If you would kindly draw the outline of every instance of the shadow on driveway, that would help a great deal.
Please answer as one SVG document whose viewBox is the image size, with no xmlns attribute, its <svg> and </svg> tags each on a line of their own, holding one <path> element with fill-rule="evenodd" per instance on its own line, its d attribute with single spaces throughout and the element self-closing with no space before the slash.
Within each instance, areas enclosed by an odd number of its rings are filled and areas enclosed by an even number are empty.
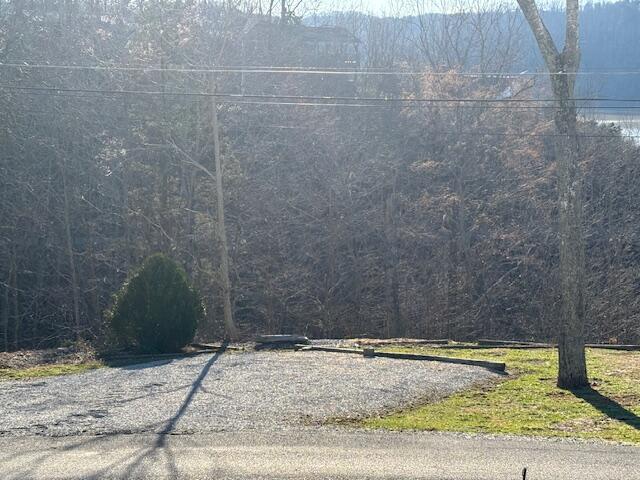
<svg viewBox="0 0 640 480">
<path fill-rule="evenodd" d="M 87 478 L 98 479 L 107 477 L 126 478 L 135 477 L 136 471 L 145 460 L 157 461 L 164 455 L 166 462 L 166 473 L 171 478 L 178 477 L 179 473 L 175 461 L 174 455 L 167 442 L 168 435 L 172 434 L 181 418 L 187 411 L 197 392 L 203 389 L 202 384 L 212 367 L 225 351 L 228 345 L 226 342 L 208 361 L 190 386 L 189 391 L 174 415 L 162 424 L 155 424 L 146 426 L 153 430 L 158 429 L 160 433 L 156 435 L 155 440 L 151 446 L 143 446 L 126 461 L 119 460 L 95 472 Z M 25 470 L 20 472 L 19 475 L 10 478 L 31 478 L 38 475 L 36 469 L 48 462 L 55 462 L 55 451 L 43 454 Z M 71 451 L 85 447 L 92 444 L 97 444 L 109 434 L 86 439 L 65 447 L 63 451 Z M 143 368 L 149 368 L 171 362 L 173 358 L 165 361 L 139 365 Z"/>
<path fill-rule="evenodd" d="M 179 476 L 173 453 L 167 444 L 167 436 L 173 432 L 180 419 L 186 412 L 197 392 L 202 389 L 202 384 L 213 365 L 226 350 L 228 343 L 224 343 L 221 347 L 204 366 L 198 376 L 192 384 L 190 389 L 182 403 L 174 415 L 167 421 L 158 435 L 153 445 L 140 453 L 132 459 L 131 463 L 128 464 L 123 476 L 125 478 L 131 477 L 139 466 L 146 458 L 155 456 L 160 453 L 164 455 L 167 462 L 168 472 L 172 478 Z M 109 470 L 100 472 L 91 478 L 102 478 Z"/>
</svg>

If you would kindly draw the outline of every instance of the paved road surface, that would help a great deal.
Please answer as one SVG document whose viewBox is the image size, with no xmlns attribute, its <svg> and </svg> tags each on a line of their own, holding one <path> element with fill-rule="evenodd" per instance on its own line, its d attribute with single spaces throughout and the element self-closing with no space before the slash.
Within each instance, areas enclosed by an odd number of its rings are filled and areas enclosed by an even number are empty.
<svg viewBox="0 0 640 480">
<path fill-rule="evenodd" d="M 599 480 L 640 480 L 640 448 L 580 442 L 499 439 L 428 433 L 339 432 L 319 429 L 275 434 L 242 432 L 193 435 L 118 435 L 99 437 L 28 437 L 0 438 L 0 475 L 4 480 L 36 478 L 59 479 L 124 478 L 156 479 L 161 478 L 264 479 L 355 479 L 520 479 L 522 468 L 528 466 L 528 479 Z"/>
</svg>

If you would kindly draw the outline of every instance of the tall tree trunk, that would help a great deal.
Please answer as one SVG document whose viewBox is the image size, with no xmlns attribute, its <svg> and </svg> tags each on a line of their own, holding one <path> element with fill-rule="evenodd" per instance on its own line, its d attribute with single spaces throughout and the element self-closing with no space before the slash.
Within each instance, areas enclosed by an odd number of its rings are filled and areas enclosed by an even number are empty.
<svg viewBox="0 0 640 480">
<path fill-rule="evenodd" d="M 350 246 L 352 260 L 353 298 L 356 320 L 356 328 L 361 332 L 368 333 L 365 326 L 365 322 L 363 316 L 363 306 L 362 302 L 363 292 L 363 270 L 361 257 L 355 236 L 351 237 Z"/>
<path fill-rule="evenodd" d="M 88 316 L 89 327 L 98 331 L 99 327 L 101 314 L 100 309 L 99 284 L 99 279 L 97 278 L 96 261 L 96 255 L 93 248 L 95 232 L 92 228 L 90 239 L 93 240 L 89 244 L 87 255 L 89 262 L 89 272 L 90 276 L 89 280 L 91 284 L 91 299 L 92 315 Z"/>
<path fill-rule="evenodd" d="M 566 0 L 566 36 L 563 51 L 559 52 L 539 13 L 535 0 L 518 0 L 521 9 L 532 30 L 551 76 L 551 82 L 556 105 L 555 125 L 557 133 L 556 154 L 558 166 L 558 190 L 560 257 L 560 275 L 562 303 L 558 337 L 559 349 L 559 363 L 558 386 L 562 388 L 575 388 L 588 386 L 583 332 L 585 311 L 584 302 L 584 250 L 581 176 L 579 162 L 579 145 L 577 129 L 577 112 L 574 99 L 575 76 L 580 62 L 578 35 L 579 29 L 579 0 Z"/>
<path fill-rule="evenodd" d="M 14 250 L 11 261 L 10 272 L 10 287 L 12 291 L 12 303 L 13 311 L 12 315 L 14 320 L 14 349 L 17 350 L 20 348 L 21 324 L 21 318 L 19 300 L 18 280 L 16 260 L 16 255 Z"/>
<path fill-rule="evenodd" d="M 327 271 L 324 281 L 324 302 L 323 313 L 324 318 L 323 322 L 325 330 L 332 338 L 343 336 L 346 332 L 343 318 L 336 318 L 337 311 L 334 299 L 335 289 L 338 279 L 338 238 L 337 227 L 338 217 L 336 210 L 335 191 L 331 188 L 329 192 L 328 219 L 328 238 L 326 243 L 327 249 Z"/>
<path fill-rule="evenodd" d="M 400 311 L 399 290 L 398 267 L 397 228 L 397 223 L 395 203 L 395 178 L 394 180 L 394 186 L 390 188 L 385 197 L 385 207 L 384 218 L 386 243 L 384 255 L 385 273 L 385 293 L 387 308 L 387 323 L 388 335 L 392 337 L 399 337 L 405 334 L 405 327 Z"/>
<path fill-rule="evenodd" d="M 123 258 L 124 271 L 127 275 L 130 270 L 130 266 L 134 261 L 134 250 L 131 232 L 131 218 L 129 202 L 129 192 L 130 188 L 129 179 L 129 161 L 122 162 L 120 215 L 121 217 L 120 226 L 122 235 L 121 254 Z M 124 96 L 123 105 L 123 113 L 126 123 L 126 131 L 131 131 L 133 127 L 130 116 L 131 109 L 128 96 Z M 134 146 L 130 135 L 126 135 L 124 142 L 125 151 L 130 152 Z M 116 282 L 120 281 L 120 277 L 116 276 Z M 118 273 L 116 268 L 115 274 Z"/>
<path fill-rule="evenodd" d="M 579 145 L 577 133 L 576 109 L 573 101 L 567 101 L 568 105 L 563 105 L 558 111 L 555 121 L 558 137 L 557 147 L 558 167 L 559 232 L 560 240 L 560 276 L 562 296 L 561 319 L 558 338 L 559 348 L 559 366 L 558 387 L 569 388 L 584 386 L 588 384 L 583 331 L 585 319 L 584 292 L 584 251 L 582 190 L 579 160 Z M 557 83 L 568 83 L 565 75 Z"/>
<path fill-rule="evenodd" d="M 8 351 L 9 347 L 9 297 L 10 286 L 11 280 L 11 272 L 7 276 L 7 281 L 3 288 L 3 294 L 2 301 L 0 304 L 0 317 L 2 320 L 3 346 L 4 351 Z"/>
<path fill-rule="evenodd" d="M 231 298 L 231 287 L 230 278 L 227 239 L 225 221 L 224 196 L 223 187 L 223 174 L 220 148 L 219 127 L 216 96 L 212 96 L 211 107 L 212 114 L 211 118 L 213 134 L 216 185 L 217 211 L 217 227 L 220 245 L 221 268 L 223 287 L 223 298 L 224 320 L 226 332 L 229 339 L 233 339 L 237 338 L 237 330 L 233 318 Z"/>
<path fill-rule="evenodd" d="M 65 232 L 66 247 L 71 278 L 75 335 L 79 338 L 81 334 L 80 309 L 80 297 L 73 245 L 73 239 L 71 231 L 70 207 L 68 187 L 66 160 L 63 160 L 62 169 L 62 179 L 64 207 L 63 212 Z"/>
<path fill-rule="evenodd" d="M 160 250 L 167 255 L 174 246 L 170 240 L 174 238 L 171 222 L 171 214 L 169 211 L 169 192 L 170 158 L 167 150 L 163 149 L 160 153 L 159 211 L 158 222 L 161 228 L 160 245 Z M 169 124 L 167 98 L 166 94 L 167 86 L 167 77 L 166 66 L 167 60 L 166 44 L 165 3 L 161 1 L 160 10 L 160 36 L 159 40 L 160 48 L 160 68 L 159 79 L 161 90 L 161 124 L 159 134 L 159 142 L 163 145 L 168 144 L 167 139 L 171 135 Z"/>
</svg>

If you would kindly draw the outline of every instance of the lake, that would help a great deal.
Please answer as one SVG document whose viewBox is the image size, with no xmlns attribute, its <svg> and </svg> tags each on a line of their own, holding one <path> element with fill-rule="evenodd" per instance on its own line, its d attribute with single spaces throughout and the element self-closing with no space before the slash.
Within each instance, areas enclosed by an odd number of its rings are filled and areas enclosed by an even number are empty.
<svg viewBox="0 0 640 480">
<path fill-rule="evenodd" d="M 640 112 L 636 113 L 619 112 L 595 111 L 595 112 L 583 115 L 583 118 L 587 120 L 593 120 L 599 123 L 612 123 L 618 126 L 620 126 L 624 135 L 635 136 L 635 141 L 640 143 Z"/>
</svg>

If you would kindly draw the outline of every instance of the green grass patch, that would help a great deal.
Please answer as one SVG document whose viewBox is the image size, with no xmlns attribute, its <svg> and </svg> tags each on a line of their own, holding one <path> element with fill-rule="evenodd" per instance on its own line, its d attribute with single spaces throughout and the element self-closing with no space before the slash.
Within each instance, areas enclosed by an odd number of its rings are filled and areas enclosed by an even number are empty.
<svg viewBox="0 0 640 480">
<path fill-rule="evenodd" d="M 0 381 L 7 380 L 22 380 L 81 373 L 106 366 L 101 361 L 89 361 L 84 363 L 72 364 L 57 364 L 41 365 L 24 369 L 4 368 L 0 369 Z"/>
<path fill-rule="evenodd" d="M 441 401 L 382 417 L 364 419 L 363 424 L 368 427 L 398 430 L 425 430 L 526 435 L 554 437 L 574 437 L 625 442 L 640 444 L 640 352 L 625 352 L 589 349 L 587 355 L 589 373 L 593 388 L 574 392 L 560 389 L 555 384 L 557 373 L 557 351 L 553 349 L 514 349 L 461 350 L 412 347 L 393 350 L 474 359 L 501 361 L 506 363 L 509 376 L 490 384 L 456 394 Z"/>
</svg>

